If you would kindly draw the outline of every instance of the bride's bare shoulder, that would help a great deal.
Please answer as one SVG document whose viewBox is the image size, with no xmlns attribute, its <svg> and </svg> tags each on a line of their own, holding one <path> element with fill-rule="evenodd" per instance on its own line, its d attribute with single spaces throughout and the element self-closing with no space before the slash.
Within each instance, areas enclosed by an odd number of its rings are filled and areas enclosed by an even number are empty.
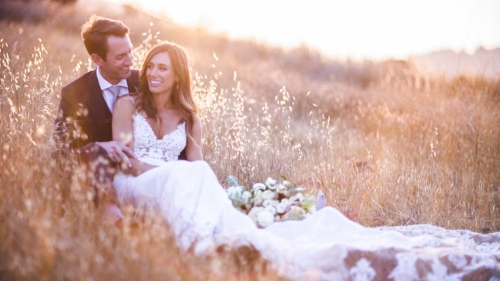
<svg viewBox="0 0 500 281">
<path fill-rule="evenodd" d="M 114 113 L 121 112 L 134 112 L 135 110 L 135 103 L 134 98 L 130 95 L 122 95 L 124 96 L 120 96 L 116 101 L 114 105 Z"/>
</svg>

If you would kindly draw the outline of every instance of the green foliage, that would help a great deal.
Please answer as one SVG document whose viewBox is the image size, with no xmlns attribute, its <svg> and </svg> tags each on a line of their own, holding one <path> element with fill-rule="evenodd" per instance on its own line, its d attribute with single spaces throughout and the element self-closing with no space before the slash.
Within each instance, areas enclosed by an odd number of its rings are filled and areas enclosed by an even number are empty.
<svg viewBox="0 0 500 281">
<path fill-rule="evenodd" d="M 227 180 L 227 184 L 230 186 L 239 186 L 238 181 L 238 180 L 235 176 L 229 175 L 231 176 L 228 176 Z"/>
</svg>

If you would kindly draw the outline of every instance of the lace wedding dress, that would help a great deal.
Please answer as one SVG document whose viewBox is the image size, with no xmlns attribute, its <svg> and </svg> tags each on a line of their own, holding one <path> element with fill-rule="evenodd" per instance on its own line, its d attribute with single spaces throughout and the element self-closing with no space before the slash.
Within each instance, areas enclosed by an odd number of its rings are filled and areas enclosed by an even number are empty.
<svg viewBox="0 0 500 281">
<path fill-rule="evenodd" d="M 135 147 L 134 151 L 141 161 L 159 166 L 136 177 L 122 175 L 115 177 L 114 184 L 120 201 L 132 203 L 137 207 L 159 211 L 172 227 L 179 246 L 186 249 L 194 245 L 195 254 L 207 253 L 220 245 L 240 246 L 253 245 L 278 273 L 287 278 L 299 280 L 500 280 L 500 232 L 485 235 L 463 230 L 449 230 L 429 225 L 421 225 L 401 227 L 368 228 L 351 221 L 334 208 L 327 206 L 302 221 L 290 221 L 275 223 L 264 229 L 257 228 L 249 217 L 233 208 L 231 203 L 215 175 L 205 161 L 176 161 L 186 144 L 186 124 L 181 124 L 172 132 L 158 140 L 144 117 L 137 113 L 133 122 Z"/>
</svg>

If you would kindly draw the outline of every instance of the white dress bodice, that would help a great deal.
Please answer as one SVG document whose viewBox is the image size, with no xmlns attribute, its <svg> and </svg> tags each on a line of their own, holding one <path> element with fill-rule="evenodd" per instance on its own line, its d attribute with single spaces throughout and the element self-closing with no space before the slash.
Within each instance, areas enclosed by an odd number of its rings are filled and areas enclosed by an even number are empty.
<svg viewBox="0 0 500 281">
<path fill-rule="evenodd" d="M 133 121 L 134 152 L 138 158 L 151 158 L 164 161 L 166 162 L 178 160 L 180 154 L 186 145 L 186 123 L 184 122 L 178 125 L 175 130 L 163 136 L 162 140 L 157 138 L 152 128 L 143 115 L 139 113 L 135 113 Z"/>
</svg>

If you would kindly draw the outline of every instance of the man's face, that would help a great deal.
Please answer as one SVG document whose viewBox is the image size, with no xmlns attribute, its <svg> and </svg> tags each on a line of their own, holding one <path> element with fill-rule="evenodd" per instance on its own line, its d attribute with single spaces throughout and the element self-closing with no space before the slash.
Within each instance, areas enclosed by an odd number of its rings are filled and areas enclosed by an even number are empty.
<svg viewBox="0 0 500 281">
<path fill-rule="evenodd" d="M 97 65 L 99 65 L 102 76 L 109 82 L 112 84 L 117 84 L 120 80 L 128 78 L 131 74 L 132 58 L 133 60 L 132 49 L 132 44 L 128 36 L 122 37 L 112 36 L 107 37 L 108 47 L 108 51 L 106 56 L 106 60 L 99 57 L 95 61 Z"/>
</svg>

